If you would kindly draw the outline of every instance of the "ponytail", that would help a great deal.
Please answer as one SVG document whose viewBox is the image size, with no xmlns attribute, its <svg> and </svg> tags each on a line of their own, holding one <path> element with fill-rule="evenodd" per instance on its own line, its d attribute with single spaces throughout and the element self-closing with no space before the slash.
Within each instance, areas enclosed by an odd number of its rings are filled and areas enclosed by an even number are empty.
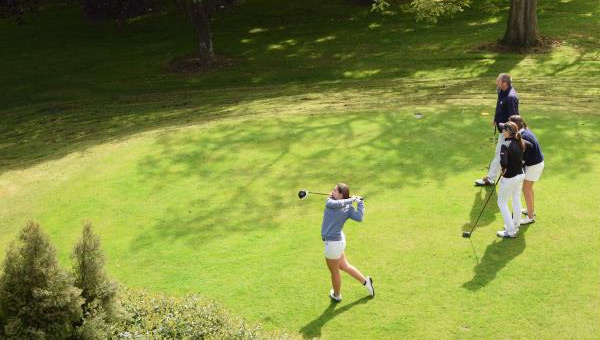
<svg viewBox="0 0 600 340">
<path fill-rule="evenodd" d="M 522 121 L 519 116 L 513 115 L 512 117 L 511 115 L 512 121 L 507 122 L 503 126 L 503 128 L 510 133 L 511 137 L 514 137 L 519 144 L 519 146 L 523 152 L 524 152 L 526 148 L 520 132 L 518 132 L 520 126 L 519 126 Z M 518 122 L 513 121 L 518 119 Z"/>
<path fill-rule="evenodd" d="M 525 144 L 523 140 L 520 132 L 518 132 L 515 134 L 515 138 L 516 140 L 519 144 L 519 146 L 524 153 L 526 150 Z"/>
</svg>

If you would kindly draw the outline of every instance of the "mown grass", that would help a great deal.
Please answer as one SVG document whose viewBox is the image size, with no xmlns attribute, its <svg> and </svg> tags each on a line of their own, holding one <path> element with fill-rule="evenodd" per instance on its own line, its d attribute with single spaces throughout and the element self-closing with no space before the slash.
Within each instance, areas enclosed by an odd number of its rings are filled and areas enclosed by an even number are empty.
<svg viewBox="0 0 600 340">
<path fill-rule="evenodd" d="M 92 222 L 102 237 L 110 273 L 125 285 L 178 294 L 196 292 L 224 303 L 232 311 L 266 326 L 326 338 L 532 338 L 596 338 L 599 334 L 599 258 L 597 204 L 600 192 L 594 185 L 600 164 L 598 101 L 598 4 L 589 0 L 540 5 L 541 32 L 564 42 L 549 54 L 500 54 L 476 48 L 501 36 L 505 19 L 471 13 L 430 26 L 417 24 L 403 15 L 374 15 L 359 7 L 332 2 L 317 10 L 313 1 L 274 6 L 272 1 L 248 1 L 233 12 L 220 15 L 215 22 L 216 50 L 235 61 L 236 65 L 198 75 L 175 75 L 164 72 L 168 59 L 191 51 L 191 32 L 175 14 L 137 21 L 125 27 L 85 23 L 74 10 L 51 8 L 23 29 L 2 21 L 2 73 L 7 75 L 0 88 L 3 94 L 0 193 L 0 255 L 28 218 L 40 222 L 55 240 L 64 264 L 85 220 Z M 542 181 L 536 187 L 538 220 L 516 240 L 497 240 L 493 233 L 503 226 L 493 197 L 471 241 L 460 238 L 461 231 L 475 221 L 488 190 L 471 187 L 472 180 L 482 175 L 493 150 L 489 122 L 495 101 L 493 88 L 495 75 L 506 70 L 514 75 L 523 113 L 542 143 L 547 165 Z M 349 259 L 375 280 L 377 299 L 366 299 L 362 288 L 344 276 L 344 302 L 333 307 L 327 299 L 329 281 L 319 238 L 323 201 L 316 196 L 301 202 L 294 196 L 298 189 L 327 190 L 338 181 L 346 181 L 354 192 L 368 196 L 366 222 L 347 225 Z M 426 115 L 419 121 L 412 115 L 418 111 Z"/>
<path fill-rule="evenodd" d="M 189 77 L 165 73 L 169 59 L 193 51 L 193 37 L 186 20 L 178 15 L 158 15 L 120 27 L 107 23 L 87 23 L 76 9 L 51 8 L 22 28 L 7 20 L 0 23 L 3 34 L 0 41 L 5 48 L 0 52 L 3 80 L 0 86 L 3 119 L 0 126 L 2 134 L 0 169 L 18 169 L 98 143 L 156 127 L 197 122 L 229 110 L 234 104 L 314 93 L 333 93 L 351 109 L 356 104 L 348 101 L 359 91 L 370 89 L 397 94 L 384 99 L 394 106 L 424 105 L 454 99 L 475 101 L 480 104 L 493 95 L 491 79 L 501 70 L 511 70 L 525 102 L 530 98 L 541 105 L 549 95 L 567 97 L 552 103 L 589 107 L 598 94 L 597 5 L 587 0 L 541 6 L 540 24 L 542 32 L 565 43 L 553 53 L 528 55 L 496 53 L 476 50 L 481 44 L 493 41 L 503 34 L 504 18 L 471 13 L 455 20 L 446 20 L 435 26 L 415 24 L 411 18 L 398 15 L 375 15 L 362 8 L 334 2 L 324 5 L 320 2 L 306 1 L 274 6 L 270 1 L 249 1 L 232 12 L 219 16 L 214 23 L 215 47 L 219 54 L 235 59 L 236 65 Z M 378 95 L 359 98 L 363 106 L 380 105 Z"/>
</svg>

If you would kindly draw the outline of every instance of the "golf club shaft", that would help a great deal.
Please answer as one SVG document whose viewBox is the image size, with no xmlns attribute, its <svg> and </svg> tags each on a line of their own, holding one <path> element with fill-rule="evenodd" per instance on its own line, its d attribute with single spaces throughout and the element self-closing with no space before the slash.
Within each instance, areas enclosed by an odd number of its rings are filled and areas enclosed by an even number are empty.
<svg viewBox="0 0 600 340">
<path fill-rule="evenodd" d="M 470 235 L 474 230 L 487 205 L 497 186 L 499 182 L 501 177 L 504 173 L 504 170 L 498 177 L 494 186 L 494 187 L 488 196 L 477 219 L 472 228 L 469 232 Z"/>
<path fill-rule="evenodd" d="M 329 196 L 329 194 L 322 193 L 309 191 L 309 193 L 313 194 L 317 194 L 322 195 Z M 360 196 L 362 201 L 363 200 L 366 198 L 364 196 Z"/>
<path fill-rule="evenodd" d="M 330 194 L 325 193 L 315 192 L 307 190 L 302 190 L 305 192 L 308 194 L 308 193 L 313 194 L 323 195 L 326 196 L 330 196 Z M 366 198 L 364 196 L 360 196 L 362 201 L 363 200 Z M 301 198 L 303 198 L 302 196 Z"/>
<path fill-rule="evenodd" d="M 493 142 L 493 146 L 496 146 L 497 142 L 498 135 L 496 134 L 500 132 L 497 127 L 495 123 L 494 125 L 494 129 L 492 141 Z"/>
</svg>

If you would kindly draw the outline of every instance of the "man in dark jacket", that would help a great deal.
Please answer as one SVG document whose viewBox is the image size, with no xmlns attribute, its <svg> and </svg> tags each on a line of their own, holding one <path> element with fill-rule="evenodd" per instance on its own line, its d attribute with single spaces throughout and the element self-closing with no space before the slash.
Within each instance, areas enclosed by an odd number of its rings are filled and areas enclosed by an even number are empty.
<svg viewBox="0 0 600 340">
<path fill-rule="evenodd" d="M 481 179 L 474 181 L 477 186 L 494 185 L 497 177 L 501 169 L 500 160 L 500 150 L 502 143 L 505 141 L 500 124 L 507 123 L 510 116 L 519 114 L 519 101 L 516 92 L 512 86 L 512 79 L 510 75 L 506 73 L 502 73 L 497 76 L 496 82 L 498 95 L 494 119 L 491 123 L 499 133 L 498 140 L 494 157 L 490 164 L 488 174 Z"/>
</svg>

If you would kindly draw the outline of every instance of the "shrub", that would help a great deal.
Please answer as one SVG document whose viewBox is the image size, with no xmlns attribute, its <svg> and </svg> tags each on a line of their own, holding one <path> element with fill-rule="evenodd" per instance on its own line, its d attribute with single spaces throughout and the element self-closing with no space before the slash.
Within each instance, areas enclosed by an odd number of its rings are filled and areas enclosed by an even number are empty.
<svg viewBox="0 0 600 340">
<path fill-rule="evenodd" d="M 272 331 L 267 332 L 263 331 L 257 326 L 250 325 L 242 320 L 231 315 L 224 309 L 216 303 L 202 298 L 196 295 L 190 295 L 182 297 L 173 297 L 141 291 L 125 289 L 119 292 L 121 305 L 129 316 L 112 325 L 112 338 L 123 339 L 257 339 L 303 339 L 298 335 L 293 335 Z"/>
<path fill-rule="evenodd" d="M 76 328 L 76 334 L 74 337 L 75 339 L 88 340 L 100 340 L 109 338 L 110 334 L 110 328 L 111 324 L 107 321 L 107 317 L 105 312 L 100 308 L 96 309 L 92 309 L 84 318 L 80 326 Z"/>
<path fill-rule="evenodd" d="M 84 225 L 81 239 L 76 245 L 72 254 L 74 277 L 74 285 L 81 290 L 81 295 L 84 300 L 82 307 L 83 315 L 83 322 L 78 332 L 80 336 L 85 339 L 100 339 L 105 337 L 108 332 L 108 323 L 115 320 L 118 315 L 118 305 L 116 300 L 117 288 L 116 282 L 110 280 L 104 269 L 105 260 L 104 255 L 101 249 L 99 237 L 92 232 L 92 227 L 89 223 Z"/>
<path fill-rule="evenodd" d="M 128 317 L 116 324 L 113 330 L 113 337 L 120 338 L 146 338 L 151 339 L 166 338 L 170 339 L 191 338 L 216 338 L 239 339 L 256 339 L 257 328 L 250 327 L 244 322 L 231 317 L 226 311 L 216 304 L 193 295 L 180 298 L 148 293 L 143 291 L 124 290 L 121 295 L 121 303 Z"/>
<path fill-rule="evenodd" d="M 58 266 L 55 250 L 48 238 L 42 231 L 37 223 L 29 222 L 21 232 L 17 242 L 13 242 L 9 248 L 3 264 L 2 276 L 0 278 L 0 312 L 4 338 L 27 339 L 58 338 L 66 338 L 72 334 L 72 324 L 81 319 L 81 308 L 82 300 L 79 296 L 80 290 L 72 285 L 72 279 Z"/>
</svg>

